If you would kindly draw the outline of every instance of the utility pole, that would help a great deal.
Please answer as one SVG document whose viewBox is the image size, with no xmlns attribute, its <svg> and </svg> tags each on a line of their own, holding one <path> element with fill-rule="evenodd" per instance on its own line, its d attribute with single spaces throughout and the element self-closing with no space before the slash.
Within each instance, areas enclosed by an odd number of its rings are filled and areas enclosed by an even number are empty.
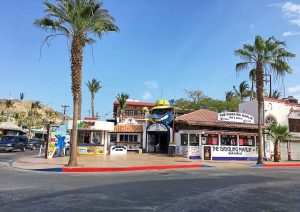
<svg viewBox="0 0 300 212">
<path fill-rule="evenodd" d="M 63 121 L 65 121 L 65 117 L 67 109 L 69 106 L 67 105 L 63 105 L 60 107 L 64 108 L 64 113 L 63 111 L 64 116 Z"/>
</svg>

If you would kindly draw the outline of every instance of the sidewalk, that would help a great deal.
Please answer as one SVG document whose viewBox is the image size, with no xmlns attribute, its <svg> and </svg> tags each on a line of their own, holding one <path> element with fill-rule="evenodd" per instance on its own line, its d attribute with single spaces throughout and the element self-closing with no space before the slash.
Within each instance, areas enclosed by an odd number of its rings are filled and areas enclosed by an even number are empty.
<svg viewBox="0 0 300 212">
<path fill-rule="evenodd" d="M 47 159 L 37 156 L 33 156 L 23 157 L 16 160 L 11 164 L 11 167 L 28 170 L 46 171 L 67 172 L 103 172 L 126 171 L 156 170 L 169 169 L 195 169 L 211 167 L 220 168 L 245 168 L 254 167 L 258 168 L 265 167 L 287 167 L 296 166 L 300 167 L 300 161 L 296 162 L 283 162 L 277 163 L 271 162 L 267 162 L 263 165 L 256 165 L 256 161 L 212 161 L 192 160 L 182 157 L 169 157 L 165 155 L 153 154 L 147 154 L 129 153 L 126 155 L 111 155 L 94 157 L 84 156 L 78 156 L 78 162 L 79 166 L 73 168 L 64 166 L 68 163 L 69 157 L 62 157 L 51 159 Z"/>
</svg>

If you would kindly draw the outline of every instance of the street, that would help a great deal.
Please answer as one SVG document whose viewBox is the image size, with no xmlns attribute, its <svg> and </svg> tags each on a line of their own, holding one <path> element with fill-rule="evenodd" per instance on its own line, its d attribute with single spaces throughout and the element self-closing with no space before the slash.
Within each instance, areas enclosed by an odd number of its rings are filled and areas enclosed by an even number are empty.
<svg viewBox="0 0 300 212">
<path fill-rule="evenodd" d="M 6 161 L 15 159 L 21 155 L 38 154 L 38 151 L 29 151 L 24 152 L 8 153 L 0 153 L 1 162 L 0 181 L 0 211 L 117 211 L 237 211 L 300 211 L 300 168 L 270 169 L 255 168 L 233 169 L 223 169 L 211 168 L 195 170 L 182 170 L 139 172 L 113 173 L 99 173 L 71 174 L 27 171 L 10 168 L 2 164 Z"/>
</svg>

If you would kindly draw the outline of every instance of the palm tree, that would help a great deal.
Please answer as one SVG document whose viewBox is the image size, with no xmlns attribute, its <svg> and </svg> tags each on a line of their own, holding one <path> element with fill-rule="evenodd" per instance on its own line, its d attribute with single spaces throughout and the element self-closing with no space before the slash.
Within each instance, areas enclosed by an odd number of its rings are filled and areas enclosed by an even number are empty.
<svg viewBox="0 0 300 212">
<path fill-rule="evenodd" d="M 67 38 L 71 40 L 71 73 L 72 83 L 73 105 L 73 127 L 71 139 L 72 141 L 71 150 L 71 154 L 68 166 L 77 166 L 77 121 L 81 114 L 80 108 L 81 102 L 82 67 L 83 49 L 86 44 L 94 44 L 96 40 L 90 37 L 91 34 L 101 38 L 104 32 L 120 31 L 114 22 L 114 19 L 107 10 L 103 8 L 103 3 L 96 0 L 56 0 L 57 5 L 52 4 L 47 1 L 43 2 L 47 9 L 45 10 L 46 16 L 43 18 L 35 21 L 35 25 L 51 33 L 51 34 L 46 37 L 45 42 L 54 37 L 60 35 L 66 36 Z"/>
<path fill-rule="evenodd" d="M 31 137 L 31 130 L 33 122 L 33 118 L 35 119 L 37 112 L 37 110 L 42 108 L 41 102 L 40 101 L 36 101 L 34 102 L 33 103 L 32 101 L 30 110 L 28 114 L 30 117 L 29 126 L 28 130 L 29 128 L 29 137 Z"/>
<path fill-rule="evenodd" d="M 235 93 L 232 91 L 227 91 L 229 92 L 225 92 L 226 101 L 230 102 L 231 101 L 235 98 Z"/>
<path fill-rule="evenodd" d="M 291 136 L 289 132 L 288 133 L 288 128 L 287 126 L 283 126 L 275 124 L 271 124 L 269 129 L 270 129 L 269 133 L 267 134 L 275 140 L 274 151 L 274 162 L 279 162 L 280 158 L 279 153 L 279 143 L 282 141 L 286 140 Z"/>
<path fill-rule="evenodd" d="M 249 73 L 249 78 L 251 81 L 251 93 L 250 100 L 253 100 L 255 95 L 254 88 L 254 84 L 256 81 L 256 73 L 255 69 L 251 69 L 251 71 Z"/>
<path fill-rule="evenodd" d="M 250 93 L 248 89 L 249 89 L 249 86 L 246 81 L 242 81 L 244 82 L 240 83 L 238 91 L 234 85 L 233 88 L 236 96 L 239 97 L 240 101 L 240 102 L 244 102 L 245 98 L 249 96 L 249 92 Z"/>
<path fill-rule="evenodd" d="M 24 98 L 25 94 L 23 93 L 24 92 L 20 93 L 20 100 L 22 101 Z"/>
<path fill-rule="evenodd" d="M 89 80 L 86 84 L 91 94 L 91 104 L 92 116 L 93 118 L 95 114 L 94 113 L 94 102 L 95 94 L 102 88 L 102 84 L 101 86 L 100 81 L 97 81 L 94 77 L 91 82 Z"/>
<path fill-rule="evenodd" d="M 271 95 L 271 98 L 274 98 L 279 99 L 281 95 L 281 94 L 278 90 L 274 90 Z"/>
<path fill-rule="evenodd" d="M 117 94 L 116 98 L 119 103 L 120 107 L 120 112 L 119 114 L 121 122 L 123 121 L 123 118 L 124 112 L 126 108 L 126 102 L 129 98 L 129 95 L 125 93 L 122 92 L 121 94 Z"/>
<path fill-rule="evenodd" d="M 287 62 L 287 58 L 288 59 L 296 56 L 292 53 L 285 50 L 286 45 L 284 42 L 276 40 L 274 37 L 270 37 L 269 39 L 265 40 L 260 36 L 256 36 L 255 40 L 253 45 L 249 44 L 244 44 L 242 48 L 235 51 L 235 55 L 240 57 L 243 61 L 236 64 L 236 71 L 238 72 L 244 69 L 248 69 L 249 66 L 255 67 L 256 77 L 256 88 L 258 107 L 258 137 L 259 145 L 258 164 L 263 164 L 263 144 L 262 135 L 263 113 L 263 104 L 264 98 L 263 94 L 264 88 L 264 74 L 265 70 L 271 70 L 276 76 L 283 77 L 287 73 L 291 73 L 291 68 Z"/>
</svg>

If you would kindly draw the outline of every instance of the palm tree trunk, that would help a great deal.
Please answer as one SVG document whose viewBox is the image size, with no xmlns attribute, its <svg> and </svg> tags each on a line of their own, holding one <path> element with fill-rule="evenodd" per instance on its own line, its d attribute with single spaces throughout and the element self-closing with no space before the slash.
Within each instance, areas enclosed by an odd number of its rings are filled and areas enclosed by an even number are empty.
<svg viewBox="0 0 300 212">
<path fill-rule="evenodd" d="M 91 100 L 91 104 L 92 108 L 91 107 L 92 113 L 92 118 L 94 118 L 94 95 L 92 94 Z"/>
<path fill-rule="evenodd" d="M 73 104 L 73 125 L 71 139 L 71 152 L 69 161 L 67 166 L 76 166 L 78 165 L 77 160 L 77 123 L 79 116 L 79 108 L 81 92 L 81 83 L 82 61 L 82 57 L 83 45 L 81 40 L 81 36 L 75 35 L 73 38 L 71 46 L 71 72 L 72 82 Z"/>
<path fill-rule="evenodd" d="M 278 153 L 279 144 L 278 140 L 275 141 L 274 152 L 274 162 L 279 162 L 279 151 Z"/>
<path fill-rule="evenodd" d="M 264 119 L 263 114 L 263 107 L 262 107 L 264 103 L 263 90 L 263 67 L 261 63 L 258 63 L 256 69 L 256 87 L 257 93 L 258 111 L 258 138 L 259 148 L 258 155 L 257 164 L 263 164 L 263 142 L 262 135 L 263 137 L 262 130 L 262 124 Z"/>
</svg>

